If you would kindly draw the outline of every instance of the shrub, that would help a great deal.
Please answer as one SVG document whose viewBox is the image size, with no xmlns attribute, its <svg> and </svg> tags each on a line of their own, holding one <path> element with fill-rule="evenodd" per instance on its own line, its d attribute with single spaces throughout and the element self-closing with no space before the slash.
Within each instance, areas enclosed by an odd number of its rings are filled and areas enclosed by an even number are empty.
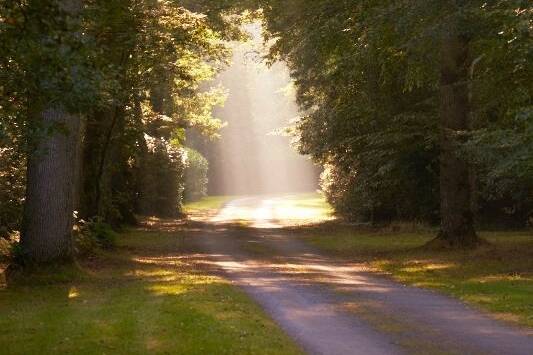
<svg viewBox="0 0 533 355">
<path fill-rule="evenodd" d="M 139 181 L 140 191 L 138 212 L 143 215 L 173 218 L 180 215 L 183 201 L 184 181 L 184 174 L 186 155 L 185 150 L 164 139 L 156 138 L 145 135 L 145 140 L 147 147 L 147 151 L 139 158 L 139 170 L 140 168 Z"/>
<path fill-rule="evenodd" d="M 18 230 L 20 226 L 25 190 L 25 162 L 23 157 L 11 148 L 3 148 L 0 140 L 0 238 L 7 239 L 12 232 Z"/>
<path fill-rule="evenodd" d="M 208 167 L 209 167 L 207 159 L 195 150 L 188 148 L 186 150 L 185 181 L 185 186 L 184 197 L 185 201 L 195 201 L 199 200 L 207 195 L 208 173 Z"/>
<path fill-rule="evenodd" d="M 403 164 L 396 164 L 401 168 L 386 169 L 362 168 L 356 169 L 328 164 L 321 176 L 321 188 L 327 199 L 338 215 L 350 221 L 375 223 L 380 224 L 395 221 L 418 221 L 432 224 L 437 221 L 438 213 L 438 193 L 436 175 L 429 169 L 420 168 L 415 164 L 407 162 Z"/>
<path fill-rule="evenodd" d="M 81 255 L 91 254 L 98 249 L 113 249 L 116 245 L 117 234 L 111 226 L 96 219 L 87 222 L 83 221 L 80 221 L 77 232 L 74 238 L 74 245 L 76 254 Z"/>
</svg>

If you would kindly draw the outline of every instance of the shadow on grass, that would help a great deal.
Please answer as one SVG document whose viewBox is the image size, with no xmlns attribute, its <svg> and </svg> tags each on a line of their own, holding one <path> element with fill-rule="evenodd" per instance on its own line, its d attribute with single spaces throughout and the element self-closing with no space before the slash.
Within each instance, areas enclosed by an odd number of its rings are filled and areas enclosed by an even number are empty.
<svg viewBox="0 0 533 355">
<path fill-rule="evenodd" d="M 220 271 L 222 265 L 254 278 L 265 265 L 279 273 L 282 280 L 297 286 L 318 281 L 364 291 L 373 297 L 387 290 L 367 283 L 364 278 L 354 278 L 348 284 L 342 272 L 351 272 L 361 263 L 391 274 L 398 279 L 412 284 L 439 289 L 528 325 L 533 325 L 532 236 L 521 233 L 483 233 L 493 246 L 463 253 L 448 251 L 431 253 L 416 248 L 431 239 L 432 233 L 396 233 L 332 223 L 277 229 L 251 228 L 245 223 L 211 223 L 200 220 L 168 220 L 148 219 L 139 229 L 131 230 L 120 237 L 118 249 L 81 262 L 82 273 L 73 278 L 40 284 L 30 283 L 0 289 L 0 341 L 6 354 L 43 353 L 182 353 L 192 354 L 219 353 L 222 348 L 228 353 L 298 353 L 297 349 L 245 295 L 226 281 Z M 207 233 L 216 238 L 224 238 L 225 249 L 218 255 L 207 255 L 195 242 Z M 311 249 L 292 249 L 291 240 L 305 241 Z M 266 286 L 275 286 L 278 281 L 264 277 L 260 280 Z M 336 260 L 331 256 L 341 257 L 331 270 L 323 266 Z M 281 249 L 286 255 L 278 259 Z"/>
<path fill-rule="evenodd" d="M 440 248 L 435 249 L 427 248 L 427 243 L 435 237 L 434 231 L 426 230 L 407 232 L 397 232 L 364 226 L 355 227 L 336 222 L 330 222 L 324 224 L 291 229 L 292 234 L 326 254 L 367 264 L 376 271 L 386 272 L 399 281 L 423 287 L 434 288 L 494 312 L 497 317 L 533 327 L 533 247 L 533 233 L 527 230 L 517 231 L 479 232 L 480 236 L 487 242 L 475 249 L 463 250 Z"/>
<path fill-rule="evenodd" d="M 219 353 L 221 349 L 228 353 L 286 354 L 300 352 L 263 313 L 239 290 L 217 275 L 209 273 L 208 266 L 196 263 L 195 251 L 185 242 L 201 232 L 198 225 L 181 221 L 159 221 L 157 226 L 145 226 L 138 230 L 132 230 L 120 237 L 117 251 L 103 253 L 96 258 L 80 261 L 81 270 L 76 270 L 74 275 L 69 275 L 70 270 L 51 270 L 65 278 L 54 278 L 44 282 L 34 282 L 36 279 L 10 285 L 0 291 L 0 341 L 2 352 L 10 354 L 95 353 L 173 353 L 194 354 Z"/>
</svg>

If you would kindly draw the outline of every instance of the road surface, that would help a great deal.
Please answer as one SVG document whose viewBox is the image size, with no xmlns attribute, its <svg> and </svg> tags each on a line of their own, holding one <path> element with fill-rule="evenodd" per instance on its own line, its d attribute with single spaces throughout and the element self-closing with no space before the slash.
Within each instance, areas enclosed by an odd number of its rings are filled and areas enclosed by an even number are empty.
<svg viewBox="0 0 533 355">
<path fill-rule="evenodd" d="M 257 301 L 285 331 L 299 343 L 304 351 L 311 354 L 490 354 L 533 354 L 533 338 L 530 333 L 496 321 L 458 301 L 431 291 L 405 286 L 370 272 L 360 265 L 323 256 L 293 236 L 289 230 L 280 228 L 284 218 L 290 218 L 291 214 L 301 216 L 301 211 L 288 211 L 283 198 L 249 197 L 230 202 L 212 219 L 202 236 L 195 239 L 207 263 L 222 271 Z"/>
</svg>

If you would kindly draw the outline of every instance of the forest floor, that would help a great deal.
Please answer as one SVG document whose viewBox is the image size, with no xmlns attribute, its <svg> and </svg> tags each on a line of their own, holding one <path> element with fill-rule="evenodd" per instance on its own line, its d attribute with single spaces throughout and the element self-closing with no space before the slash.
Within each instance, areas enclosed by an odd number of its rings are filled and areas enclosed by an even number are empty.
<svg viewBox="0 0 533 355">
<path fill-rule="evenodd" d="M 317 226 L 302 226 L 301 222 L 327 219 L 327 209 L 311 198 L 262 196 L 238 199 L 226 204 L 215 217 L 202 218 L 200 213 L 193 215 L 203 233 L 190 241 L 198 250 L 203 250 L 206 264 L 222 271 L 251 295 L 303 348 L 311 353 L 344 354 L 388 354 L 405 352 L 415 354 L 467 353 L 472 354 L 529 354 L 533 346 L 532 329 L 515 327 L 512 322 L 531 325 L 531 254 L 532 236 L 524 232 L 484 235 L 493 245 L 486 249 L 462 253 L 449 251 L 429 252 L 418 248 L 431 238 L 432 233 L 364 230 L 329 221 Z M 486 312 L 430 290 L 408 286 L 393 280 L 390 276 L 420 286 L 438 289 L 496 312 L 511 323 L 496 320 Z M 377 271 L 388 271 L 387 276 Z"/>
</svg>

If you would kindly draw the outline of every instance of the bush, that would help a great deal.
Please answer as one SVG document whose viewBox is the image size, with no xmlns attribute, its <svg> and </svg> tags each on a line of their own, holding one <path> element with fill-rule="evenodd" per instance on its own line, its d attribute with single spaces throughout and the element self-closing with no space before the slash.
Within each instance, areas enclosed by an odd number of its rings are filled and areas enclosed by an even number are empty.
<svg viewBox="0 0 533 355">
<path fill-rule="evenodd" d="M 25 162 L 23 157 L 11 148 L 2 148 L 2 142 L 0 142 L 0 238 L 8 238 L 11 233 L 19 229 L 21 220 L 25 189 Z"/>
<path fill-rule="evenodd" d="M 19 250 L 18 234 L 12 236 L 0 238 L 0 263 L 7 263 L 11 261 L 20 255 Z"/>
<path fill-rule="evenodd" d="M 195 150 L 188 148 L 186 150 L 185 181 L 184 200 L 190 202 L 199 200 L 207 195 L 208 173 L 208 167 L 209 167 L 207 159 Z"/>
<path fill-rule="evenodd" d="M 145 136 L 145 140 L 147 147 L 147 151 L 139 158 L 139 183 L 140 191 L 138 212 L 143 215 L 170 218 L 178 217 L 181 213 L 183 199 L 184 183 L 184 174 L 186 154 L 184 149 L 176 146 L 164 139 L 156 138 Z"/>
<path fill-rule="evenodd" d="M 21 264 L 23 259 L 22 256 L 22 250 L 20 242 L 20 232 L 10 232 L 7 236 L 0 238 L 0 264 L 6 265 L 11 264 Z"/>
<path fill-rule="evenodd" d="M 112 249 L 116 246 L 117 234 L 111 226 L 98 220 L 92 220 L 87 222 L 83 221 L 80 222 L 74 238 L 74 245 L 76 254 L 83 255 L 94 253 L 95 250 L 100 249 L 108 250 Z"/>
<path fill-rule="evenodd" d="M 430 169 L 423 168 L 430 164 L 430 160 L 413 159 L 414 162 L 422 161 L 419 165 L 408 161 L 402 164 L 397 164 L 398 168 L 385 169 L 363 168 L 356 169 L 328 164 L 321 176 L 321 189 L 337 214 L 347 220 L 355 222 L 367 222 L 381 224 L 396 221 L 416 221 L 432 224 L 438 222 L 438 190 L 437 175 Z"/>
<path fill-rule="evenodd" d="M 370 206 L 364 204 L 369 200 L 361 199 L 355 190 L 357 175 L 355 172 L 347 173 L 338 168 L 333 165 L 327 165 L 320 177 L 320 183 L 321 189 L 325 196 L 328 202 L 334 209 L 338 215 L 351 221 L 365 221 L 365 211 L 369 210 Z"/>
</svg>

